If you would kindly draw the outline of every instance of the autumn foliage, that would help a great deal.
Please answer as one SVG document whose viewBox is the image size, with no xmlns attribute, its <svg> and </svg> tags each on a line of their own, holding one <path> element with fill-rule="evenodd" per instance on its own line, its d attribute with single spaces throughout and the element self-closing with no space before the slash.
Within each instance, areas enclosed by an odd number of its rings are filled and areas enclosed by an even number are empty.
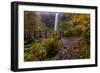
<svg viewBox="0 0 100 73">
<path fill-rule="evenodd" d="M 46 20 L 46 17 L 43 18 L 43 16 L 41 12 L 27 11 L 25 11 L 24 14 L 24 61 L 37 61 L 54 60 L 72 59 L 85 59 L 90 58 L 90 14 L 76 13 L 62 13 L 63 17 L 59 19 L 58 24 L 56 32 L 52 26 L 53 24 L 52 18 L 53 20 L 53 14 L 50 18 L 50 15 L 48 15 L 49 19 L 51 19 L 52 20 L 45 21 L 42 20 L 44 19 Z M 48 22 L 49 24 L 49 25 L 47 24 Z"/>
</svg>

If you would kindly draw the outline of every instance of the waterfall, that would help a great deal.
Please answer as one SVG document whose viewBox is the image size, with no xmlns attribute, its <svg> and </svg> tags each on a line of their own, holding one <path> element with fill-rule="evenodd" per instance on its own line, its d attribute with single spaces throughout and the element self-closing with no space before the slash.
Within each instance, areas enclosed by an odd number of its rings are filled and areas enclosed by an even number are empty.
<svg viewBox="0 0 100 73">
<path fill-rule="evenodd" d="M 56 31 L 57 30 L 58 20 L 58 15 L 60 14 L 56 13 L 55 17 L 55 21 L 54 30 Z"/>
</svg>

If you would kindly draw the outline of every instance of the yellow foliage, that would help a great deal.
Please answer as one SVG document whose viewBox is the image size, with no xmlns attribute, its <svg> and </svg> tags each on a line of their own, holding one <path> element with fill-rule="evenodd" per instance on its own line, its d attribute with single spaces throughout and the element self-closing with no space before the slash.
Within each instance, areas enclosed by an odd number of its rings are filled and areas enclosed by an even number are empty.
<svg viewBox="0 0 100 73">
<path fill-rule="evenodd" d="M 71 13 L 64 13 L 65 18 L 66 17 L 71 15 Z"/>
<path fill-rule="evenodd" d="M 73 23 L 80 23 L 82 25 L 86 26 L 90 24 L 90 15 L 88 14 L 75 14 L 72 20 Z"/>
</svg>

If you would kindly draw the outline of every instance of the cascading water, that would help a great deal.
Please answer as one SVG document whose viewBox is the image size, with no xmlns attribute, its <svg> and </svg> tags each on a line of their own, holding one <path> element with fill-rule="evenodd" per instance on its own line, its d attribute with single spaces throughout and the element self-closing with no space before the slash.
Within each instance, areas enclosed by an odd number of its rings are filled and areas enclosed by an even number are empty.
<svg viewBox="0 0 100 73">
<path fill-rule="evenodd" d="M 58 15 L 60 14 L 56 13 L 55 18 L 55 23 L 54 30 L 56 31 L 57 30 L 58 20 Z"/>
</svg>

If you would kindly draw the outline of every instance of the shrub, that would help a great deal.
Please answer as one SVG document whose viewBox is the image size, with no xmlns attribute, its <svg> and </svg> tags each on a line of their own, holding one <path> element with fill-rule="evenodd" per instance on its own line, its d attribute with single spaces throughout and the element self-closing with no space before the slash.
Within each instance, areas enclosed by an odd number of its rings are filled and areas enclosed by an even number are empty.
<svg viewBox="0 0 100 73">
<path fill-rule="evenodd" d="M 68 22 L 61 22 L 58 29 L 59 31 L 63 31 L 73 28 L 74 26 L 72 23 Z"/>
<path fill-rule="evenodd" d="M 40 43 L 36 42 L 34 43 L 32 43 L 31 47 L 25 48 L 24 53 L 24 60 L 27 61 L 40 61 L 45 59 L 46 55 L 46 49 L 43 47 L 42 47 Z"/>
<path fill-rule="evenodd" d="M 90 47 L 89 46 L 85 46 L 81 48 L 80 53 L 80 58 L 83 59 L 90 58 Z"/>
<path fill-rule="evenodd" d="M 73 31 L 71 30 L 65 30 L 64 33 L 64 35 L 62 36 L 66 37 L 73 36 Z"/>
<path fill-rule="evenodd" d="M 47 51 L 47 59 L 52 59 L 56 54 L 59 48 L 59 40 L 55 37 L 56 38 L 52 37 L 50 38 L 48 38 L 46 43 L 45 46 L 45 47 Z"/>
<path fill-rule="evenodd" d="M 82 28 L 78 27 L 75 27 L 73 31 L 73 35 L 76 36 L 78 36 L 82 34 Z"/>
</svg>

